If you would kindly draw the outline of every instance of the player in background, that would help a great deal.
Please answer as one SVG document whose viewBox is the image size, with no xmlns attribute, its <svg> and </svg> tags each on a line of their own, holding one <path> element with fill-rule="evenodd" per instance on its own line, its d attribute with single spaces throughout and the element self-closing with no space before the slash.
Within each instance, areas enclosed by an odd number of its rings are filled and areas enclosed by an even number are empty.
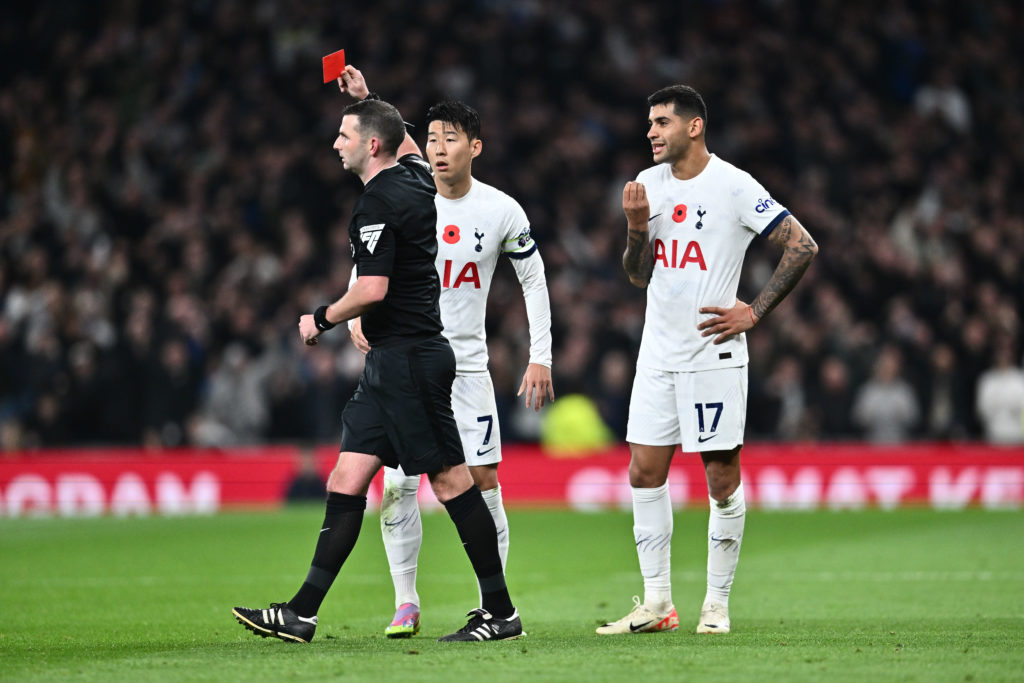
<svg viewBox="0 0 1024 683">
<path fill-rule="evenodd" d="M 438 251 L 436 265 L 441 284 L 440 305 L 445 337 L 449 339 L 456 356 L 456 376 L 452 390 L 452 404 L 467 464 L 496 524 L 502 567 L 506 567 L 509 544 L 509 531 L 498 478 L 498 465 L 501 460 L 501 439 L 492 381 L 488 371 L 485 319 L 487 297 L 499 256 L 505 254 L 513 264 L 522 288 L 530 330 L 530 359 L 518 392 L 528 406 L 540 411 L 546 400 L 555 400 L 551 376 L 552 350 L 550 308 L 543 261 L 532 236 L 525 212 L 511 196 L 472 177 L 472 162 L 482 151 L 479 113 L 462 102 L 446 101 L 433 106 L 427 113 L 426 153 L 435 177 Z M 417 561 L 422 539 L 422 527 L 417 497 L 421 475 L 407 476 L 401 468 L 385 468 L 381 515 L 381 530 L 395 588 L 396 614 L 384 633 L 390 638 L 411 637 L 420 629 L 420 599 L 416 589 Z M 350 330 L 354 344 L 364 353 L 370 350 L 357 320 Z M 358 99 L 369 93 L 364 83 L 348 87 L 351 94 Z"/>
<path fill-rule="evenodd" d="M 686 452 L 699 452 L 705 468 L 710 500 L 708 536 L 707 589 L 696 630 L 700 633 L 727 633 L 730 629 L 728 602 L 743 535 L 746 508 L 739 468 L 746 409 L 748 359 L 745 334 L 777 306 L 794 287 L 817 254 L 817 245 L 801 224 L 748 174 L 707 151 L 705 140 L 707 113 L 703 98 L 689 86 L 670 86 L 649 96 L 649 140 L 656 165 L 643 171 L 622 191 L 629 238 L 622 262 L 632 284 L 647 289 L 647 311 L 629 410 L 627 437 L 631 452 L 629 472 L 634 512 L 634 538 L 644 583 L 644 601 L 634 598 L 635 608 L 626 616 L 596 629 L 603 635 L 676 630 L 679 619 L 671 598 L 670 551 L 673 521 L 667 474 L 677 444 Z M 779 264 L 764 288 L 749 306 L 736 298 L 743 260 L 749 244 L 757 234 L 784 249 Z"/>
</svg>

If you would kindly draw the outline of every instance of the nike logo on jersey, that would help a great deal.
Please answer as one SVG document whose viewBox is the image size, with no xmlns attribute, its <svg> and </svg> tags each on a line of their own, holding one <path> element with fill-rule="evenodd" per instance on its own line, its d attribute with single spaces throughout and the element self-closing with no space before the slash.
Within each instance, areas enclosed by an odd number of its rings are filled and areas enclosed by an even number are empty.
<svg viewBox="0 0 1024 683">
<path fill-rule="evenodd" d="M 661 215 L 663 214 L 661 213 L 659 213 L 649 217 L 648 222 L 650 222 Z"/>
<path fill-rule="evenodd" d="M 477 454 L 478 456 L 482 456 L 494 450 L 496 447 L 493 446 L 485 450 L 481 449 L 477 449 Z"/>
<path fill-rule="evenodd" d="M 366 225 L 359 228 L 360 239 L 364 244 L 369 252 L 373 254 L 385 224 Z"/>
<path fill-rule="evenodd" d="M 698 440 L 699 443 L 703 443 L 710 440 L 710 439 L 714 438 L 719 435 L 717 434 L 712 434 L 712 435 L 705 437 L 699 436 L 697 440 Z"/>
<path fill-rule="evenodd" d="M 322 533 L 329 530 L 331 528 L 329 527 L 325 527 L 320 530 L 320 533 Z"/>
</svg>

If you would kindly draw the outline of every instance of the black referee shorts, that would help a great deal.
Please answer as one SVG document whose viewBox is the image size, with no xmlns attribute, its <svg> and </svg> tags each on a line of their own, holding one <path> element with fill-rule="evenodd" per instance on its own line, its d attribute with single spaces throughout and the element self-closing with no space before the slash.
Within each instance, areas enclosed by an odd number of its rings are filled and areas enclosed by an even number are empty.
<svg viewBox="0 0 1024 683">
<path fill-rule="evenodd" d="M 442 335 L 427 340 L 369 350 L 357 389 L 343 411 L 342 451 L 374 454 L 390 467 L 401 466 L 407 475 L 436 472 L 446 466 L 465 462 L 461 441 L 451 406 L 451 391 L 455 373 L 455 357 L 449 343 Z"/>
</svg>

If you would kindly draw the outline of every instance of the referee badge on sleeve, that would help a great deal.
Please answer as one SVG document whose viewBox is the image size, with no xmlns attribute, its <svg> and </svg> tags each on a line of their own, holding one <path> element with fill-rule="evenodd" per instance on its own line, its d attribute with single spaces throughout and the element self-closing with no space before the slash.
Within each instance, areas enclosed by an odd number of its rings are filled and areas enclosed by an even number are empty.
<svg viewBox="0 0 1024 683">
<path fill-rule="evenodd" d="M 369 253 L 373 254 L 385 224 L 366 225 L 359 228 L 360 238 Z"/>
</svg>

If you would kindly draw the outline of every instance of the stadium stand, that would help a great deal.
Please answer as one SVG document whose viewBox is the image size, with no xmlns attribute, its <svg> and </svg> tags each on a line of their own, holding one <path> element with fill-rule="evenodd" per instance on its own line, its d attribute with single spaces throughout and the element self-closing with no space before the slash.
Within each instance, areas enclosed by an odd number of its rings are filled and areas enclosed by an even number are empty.
<svg viewBox="0 0 1024 683">
<path fill-rule="evenodd" d="M 1018 45 L 1024 24 L 1020 2 L 712 1 L 635 6 L 627 13 L 605 1 L 542 3 L 450 0 L 364 3 L 355 17 L 331 2 L 80 2 L 6 3 L 0 11 L 0 409 L 0 451 L 87 444 L 223 445 L 337 438 L 340 407 L 353 388 L 362 359 L 339 334 L 311 353 L 298 341 L 296 318 L 346 288 L 350 264 L 346 224 L 359 189 L 330 148 L 345 98 L 320 82 L 320 56 L 341 47 L 413 124 L 443 94 L 465 99 L 482 111 L 486 151 L 474 171 L 522 201 L 547 261 L 554 322 L 556 392 L 589 395 L 620 439 L 632 365 L 642 325 L 643 293 L 629 285 L 619 264 L 624 242 L 621 185 L 648 164 L 645 96 L 662 85 L 685 81 L 701 91 L 709 105 L 708 148 L 750 172 L 803 221 L 820 245 L 819 257 L 794 295 L 751 334 L 749 439 L 843 440 L 878 436 L 853 413 L 859 396 L 879 382 L 879 365 L 904 386 L 915 417 L 883 439 L 971 440 L 984 437 L 975 399 L 980 376 L 994 366 L 1020 368 L 1024 272 L 1024 67 Z M 500 267 L 490 298 L 491 362 L 507 440 L 536 441 L 540 424 L 516 408 L 515 393 L 529 342 L 512 268 Z M 747 258 L 748 282 L 765 282 L 777 257 L 768 245 L 755 243 Z"/>
</svg>

